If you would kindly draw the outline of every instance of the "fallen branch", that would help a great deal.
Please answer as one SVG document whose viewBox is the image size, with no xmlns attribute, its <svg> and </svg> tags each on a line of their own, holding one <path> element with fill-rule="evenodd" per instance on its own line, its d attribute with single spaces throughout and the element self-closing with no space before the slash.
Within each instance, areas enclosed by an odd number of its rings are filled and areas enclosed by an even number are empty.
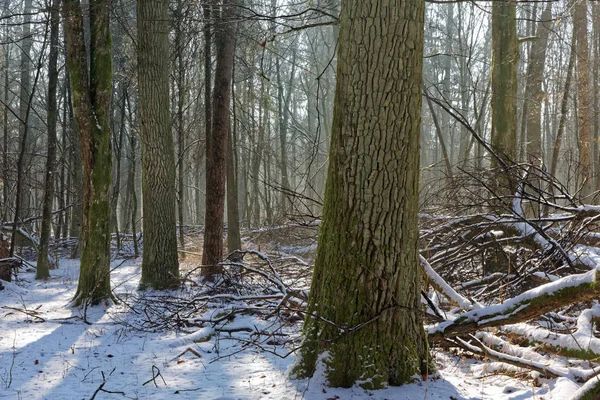
<svg viewBox="0 0 600 400">
<path fill-rule="evenodd" d="M 465 310 L 469 310 L 475 308 L 480 308 L 479 306 L 475 307 L 473 303 L 458 293 L 439 276 L 424 257 L 420 255 L 420 263 L 426 276 L 429 278 L 429 282 L 432 286 L 446 297 L 453 304 Z"/>
<path fill-rule="evenodd" d="M 7 306 L 2 306 L 2 309 L 10 310 L 20 312 L 28 316 L 29 317 L 38 319 L 39 320 L 33 322 L 39 322 L 41 323 L 46 322 L 44 318 L 40 317 L 38 312 L 35 310 L 20 309 L 18 308 Z"/>
<path fill-rule="evenodd" d="M 600 293 L 600 286 L 596 284 L 597 280 L 597 272 L 594 270 L 584 274 L 572 275 L 530 290 L 503 303 L 464 313 L 454 320 L 434 324 L 428 330 L 429 340 L 433 342 L 446 338 L 467 334 L 484 328 L 518 323 L 526 321 L 551 311 L 577 302 L 588 301 L 598 297 Z"/>
<path fill-rule="evenodd" d="M 518 324 L 505 327 L 504 330 L 512 339 L 516 338 L 536 344 L 544 351 L 564 356 L 594 361 L 600 359 L 600 339 L 594 336 L 592 321 L 600 316 L 600 306 L 596 305 L 591 309 L 587 309 L 580 313 L 577 319 L 576 330 L 572 333 L 558 333 L 542 327 L 536 327 L 525 324 Z"/>
<path fill-rule="evenodd" d="M 188 347 L 182 352 L 178 355 L 172 359 L 172 361 L 177 359 L 182 356 L 186 353 L 189 352 L 195 356 L 199 358 L 201 358 L 201 355 L 195 350 L 190 347 Z"/>
<path fill-rule="evenodd" d="M 533 370 L 538 372 L 542 375 L 551 378 L 557 378 L 565 375 L 538 363 L 537 363 L 514 356 L 502 353 L 494 350 L 486 346 L 480 341 L 471 335 L 470 339 L 474 342 L 470 343 L 464 339 L 457 337 L 453 340 L 448 342 L 455 346 L 457 346 L 472 353 L 482 355 L 494 360 L 521 368 Z"/>
<path fill-rule="evenodd" d="M 125 396 L 125 392 L 119 391 L 110 391 L 103 388 L 106 383 L 104 372 L 101 372 L 103 381 L 96 390 L 93 394 L 90 400 L 94 400 L 96 396 L 99 392 L 102 392 L 110 394 L 120 394 L 124 396 Z"/>
</svg>

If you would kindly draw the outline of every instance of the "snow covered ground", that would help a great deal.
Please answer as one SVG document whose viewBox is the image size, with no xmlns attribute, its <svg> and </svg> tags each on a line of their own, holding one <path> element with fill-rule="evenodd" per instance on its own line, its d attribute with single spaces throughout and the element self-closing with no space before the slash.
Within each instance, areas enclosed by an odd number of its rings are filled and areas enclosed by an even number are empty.
<svg viewBox="0 0 600 400">
<path fill-rule="evenodd" d="M 514 379 L 500 373 L 501 366 L 497 363 L 470 360 L 442 352 L 434 352 L 440 375 L 415 384 L 378 391 L 366 391 L 360 388 L 342 389 L 328 388 L 321 377 L 301 381 L 289 379 L 287 372 L 293 361 L 293 356 L 284 359 L 256 349 L 239 352 L 243 344 L 223 334 L 200 343 L 192 341 L 199 335 L 179 332 L 145 332 L 134 329 L 128 321 L 139 317 L 122 306 L 98 306 L 87 309 L 87 325 L 83 319 L 83 310 L 68 306 L 77 286 L 78 260 L 61 260 L 59 269 L 52 271 L 52 278 L 46 282 L 35 282 L 33 272 L 19 273 L 20 283 L 5 283 L 5 290 L 0 291 L 0 399 L 92 399 L 165 399 L 412 399 L 568 399 L 578 386 L 567 379 L 539 380 L 536 387 L 526 373 L 519 374 L 526 379 Z M 118 266 L 122 261 L 116 259 L 111 277 L 114 292 L 118 295 L 135 293 L 140 275 L 139 260 L 130 260 Z M 265 323 L 243 315 L 236 325 Z"/>
</svg>

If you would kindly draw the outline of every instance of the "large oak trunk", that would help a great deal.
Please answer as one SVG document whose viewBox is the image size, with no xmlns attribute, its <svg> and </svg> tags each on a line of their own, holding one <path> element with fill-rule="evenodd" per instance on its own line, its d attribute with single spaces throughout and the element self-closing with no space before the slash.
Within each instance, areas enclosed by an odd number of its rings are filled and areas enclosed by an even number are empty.
<svg viewBox="0 0 600 400">
<path fill-rule="evenodd" d="M 336 91 L 329 165 L 322 224 L 305 328 L 305 341 L 300 362 L 296 369 L 300 376 L 311 376 L 323 353 L 328 381 L 333 386 L 349 387 L 357 383 L 366 388 L 380 388 L 387 384 L 398 385 L 411 381 L 416 374 L 426 373 L 427 345 L 420 314 L 420 278 L 417 245 L 417 219 L 424 6 L 423 0 L 372 0 L 361 2 L 346 0 L 342 4 Z"/>
</svg>

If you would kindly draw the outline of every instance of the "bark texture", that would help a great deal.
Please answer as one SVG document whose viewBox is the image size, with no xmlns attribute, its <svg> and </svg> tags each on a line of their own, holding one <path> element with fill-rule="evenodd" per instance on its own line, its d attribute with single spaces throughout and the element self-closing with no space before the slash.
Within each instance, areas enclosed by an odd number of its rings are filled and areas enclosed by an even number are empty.
<svg viewBox="0 0 600 400">
<path fill-rule="evenodd" d="M 427 345 L 420 314 L 420 276 L 417 246 L 417 222 L 418 180 L 424 14 L 424 0 L 376 0 L 360 1 L 344 0 L 342 4 L 336 91 L 329 165 L 321 230 L 304 334 L 305 340 L 300 361 L 295 370 L 302 377 L 312 376 L 321 354 L 331 386 L 349 387 L 357 383 L 366 388 L 381 388 L 387 384 L 400 385 L 411 381 L 416 374 L 427 372 Z"/>
<path fill-rule="evenodd" d="M 206 209 L 204 242 L 202 263 L 208 267 L 203 270 L 203 274 L 209 279 L 221 271 L 218 264 L 223 258 L 223 229 L 225 197 L 227 140 L 230 127 L 230 119 L 229 115 L 230 107 L 232 72 L 237 24 L 234 19 L 235 0 L 227 0 L 223 2 L 221 15 L 215 29 L 216 55 L 216 67 L 213 94 L 213 123 L 211 135 L 211 140 L 207 140 L 206 175 Z"/>
<path fill-rule="evenodd" d="M 58 53 L 59 19 L 59 0 L 53 0 L 51 5 L 50 16 L 50 50 L 48 64 L 48 97 L 47 116 L 48 146 L 46 166 L 45 188 L 43 206 L 42 224 L 40 238 L 40 245 L 38 251 L 38 257 L 36 269 L 36 279 L 46 279 L 50 277 L 49 271 L 51 266 L 48 258 L 52 219 L 52 208 L 54 196 L 54 183 L 56 144 L 57 102 L 57 91 L 58 71 L 57 67 Z"/>
<path fill-rule="evenodd" d="M 89 70 L 86 56 L 82 13 L 79 1 L 73 0 L 65 0 L 63 6 L 67 47 L 67 64 L 71 79 L 73 103 L 78 129 L 83 175 L 82 221 L 81 234 L 81 262 L 79 282 L 74 301 L 76 305 L 87 303 L 95 304 L 112 296 L 110 290 L 110 218 L 111 158 L 110 111 L 112 87 L 111 42 L 109 25 L 111 0 L 98 0 L 90 4 L 90 28 L 91 33 Z"/>
<path fill-rule="evenodd" d="M 142 180 L 144 249 L 143 253 L 141 286 L 160 289 L 177 287 L 179 279 L 179 271 L 176 230 L 176 180 L 173 137 L 172 138 L 169 105 L 169 20 L 167 0 L 139 0 L 137 4 L 139 110 L 140 135 L 142 150 Z"/>
<path fill-rule="evenodd" d="M 509 164 L 517 158 L 517 92 L 518 88 L 517 75 L 517 64 L 519 53 L 516 26 L 516 2 L 508 0 L 499 0 L 492 2 L 492 68 L 491 72 L 492 92 L 491 100 L 492 124 L 491 140 L 493 149 L 504 162 Z M 507 172 L 506 176 L 498 176 L 495 185 L 498 194 L 512 194 L 516 189 Z M 492 156 L 491 167 L 496 168 L 502 165 Z"/>
</svg>

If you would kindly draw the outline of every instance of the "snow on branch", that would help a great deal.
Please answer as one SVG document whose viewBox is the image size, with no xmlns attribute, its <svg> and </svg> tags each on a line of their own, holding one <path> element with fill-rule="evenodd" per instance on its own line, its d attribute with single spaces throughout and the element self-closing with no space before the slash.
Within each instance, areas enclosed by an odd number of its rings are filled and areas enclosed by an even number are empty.
<svg viewBox="0 0 600 400">
<path fill-rule="evenodd" d="M 600 358 L 600 339 L 594 336 L 593 324 L 593 320 L 600 318 L 600 305 L 595 304 L 591 309 L 587 309 L 582 312 L 577 319 L 576 330 L 572 333 L 565 334 L 552 331 L 543 327 L 522 323 L 504 327 L 503 330 L 513 337 L 517 337 L 538 344 L 545 351 L 578 358 L 586 360 L 594 360 Z"/>
<path fill-rule="evenodd" d="M 488 327 L 506 325 L 526 321 L 558 308 L 578 302 L 591 300 L 600 296 L 600 288 L 596 283 L 598 273 L 594 270 L 583 274 L 572 275 L 527 291 L 501 304 L 496 304 L 480 309 L 470 311 L 462 314 L 454 320 L 434 324 L 428 329 L 429 341 L 438 341 L 445 338 L 473 332 Z"/>
<path fill-rule="evenodd" d="M 430 283 L 440 292 L 448 298 L 450 302 L 465 310 L 469 310 L 474 308 L 478 308 L 482 307 L 478 303 L 473 303 L 469 300 L 457 292 L 442 278 L 435 272 L 429 263 L 424 257 L 420 255 L 420 263 L 426 276 L 430 279 Z"/>
</svg>

